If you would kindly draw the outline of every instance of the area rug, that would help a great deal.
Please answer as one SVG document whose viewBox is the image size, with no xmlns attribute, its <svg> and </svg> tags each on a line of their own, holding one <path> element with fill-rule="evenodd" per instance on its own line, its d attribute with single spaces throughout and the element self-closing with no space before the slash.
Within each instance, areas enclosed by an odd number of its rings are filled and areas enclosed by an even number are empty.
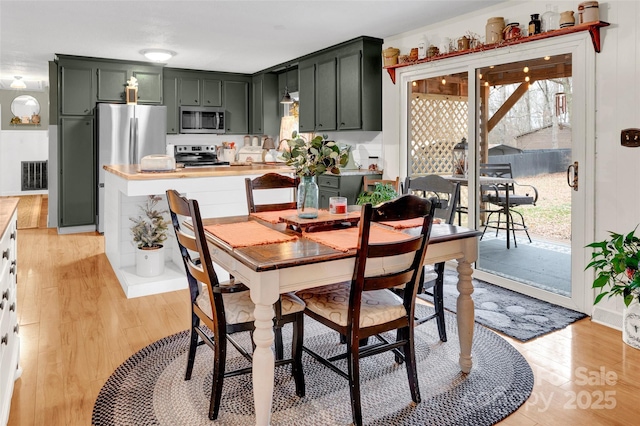
<svg viewBox="0 0 640 426">
<path fill-rule="evenodd" d="M 587 316 L 582 313 L 524 295 L 474 278 L 473 282 L 474 290 L 472 294 L 475 306 L 475 321 L 494 330 L 501 332 L 520 341 L 525 342 L 556 330 L 562 329 L 574 322 Z M 445 309 L 456 313 L 456 301 L 458 296 L 457 285 L 457 273 L 446 269 L 443 292 Z"/>
<path fill-rule="evenodd" d="M 448 343 L 440 342 L 434 321 L 416 328 L 416 346 L 420 387 L 422 402 L 416 405 L 411 402 L 405 366 L 396 364 L 392 353 L 365 358 L 361 363 L 361 385 L 364 423 L 368 425 L 491 425 L 506 417 L 526 401 L 531 394 L 534 378 L 529 364 L 508 342 L 495 333 L 483 327 L 475 326 L 472 354 L 474 366 L 469 374 L 461 373 L 458 365 L 459 347 L 454 315 L 447 313 L 446 318 L 449 335 Z M 93 411 L 92 424 L 98 426 L 151 425 L 255 425 L 251 375 L 239 376 L 225 379 L 219 418 L 213 423 L 207 417 L 212 377 L 213 352 L 206 344 L 198 348 L 193 376 L 190 381 L 184 381 L 188 344 L 187 330 L 160 340 L 139 351 L 118 367 L 99 392 Z M 288 366 L 276 368 L 272 425 L 347 425 L 352 422 L 348 382 L 304 353 L 303 357 L 307 396 L 300 398 L 295 395 L 295 386 Z M 305 318 L 305 345 L 325 354 L 344 350 L 337 335 L 309 318 Z M 229 352 L 227 370 L 244 366 L 247 362 L 232 348 Z M 243 333 L 244 344 L 249 345 L 248 333 Z M 285 339 L 290 338 L 290 328 L 285 328 Z"/>
<path fill-rule="evenodd" d="M 18 229 L 25 229 L 38 228 L 40 216 L 42 195 L 28 195 L 19 197 L 18 210 Z"/>
</svg>

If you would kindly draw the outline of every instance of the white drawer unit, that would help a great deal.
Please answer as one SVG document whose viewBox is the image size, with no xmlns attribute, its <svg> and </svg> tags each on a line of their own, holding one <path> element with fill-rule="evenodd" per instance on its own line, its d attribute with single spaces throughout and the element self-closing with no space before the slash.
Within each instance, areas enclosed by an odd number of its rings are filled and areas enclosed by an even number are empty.
<svg viewBox="0 0 640 426">
<path fill-rule="evenodd" d="M 9 412 L 14 385 L 14 381 L 20 376 L 21 372 L 18 364 L 19 358 L 19 328 L 17 314 L 17 201 L 0 200 L 0 231 L 4 230 L 0 239 L 0 370 L 0 425 L 4 426 L 8 423 Z"/>
</svg>

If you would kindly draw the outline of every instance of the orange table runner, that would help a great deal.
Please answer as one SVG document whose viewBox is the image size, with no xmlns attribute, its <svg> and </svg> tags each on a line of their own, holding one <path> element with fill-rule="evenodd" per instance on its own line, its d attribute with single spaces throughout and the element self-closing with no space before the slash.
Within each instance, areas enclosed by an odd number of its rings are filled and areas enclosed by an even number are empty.
<svg viewBox="0 0 640 426">
<path fill-rule="evenodd" d="M 286 210 L 268 211 L 252 213 L 249 215 L 273 224 L 277 224 L 278 223 L 283 222 L 282 217 L 297 214 L 297 209 L 288 209 Z"/>
<path fill-rule="evenodd" d="M 288 235 L 256 222 L 250 221 L 249 222 L 225 224 L 213 225 L 205 226 L 205 230 L 225 241 L 234 248 L 285 242 L 296 240 L 299 237 L 292 235 Z"/>
<path fill-rule="evenodd" d="M 346 229 L 307 233 L 303 234 L 306 238 L 345 252 L 357 248 L 359 231 L 358 226 Z M 372 226 L 370 231 L 369 244 L 397 242 L 411 238 L 408 234 L 376 226 Z"/>
<path fill-rule="evenodd" d="M 413 218 L 415 219 L 410 219 L 398 221 L 389 221 L 379 222 L 379 223 L 390 227 L 394 229 L 404 229 L 418 227 L 423 224 L 423 218 Z M 432 223 L 436 224 L 440 223 L 440 218 L 434 218 Z"/>
</svg>

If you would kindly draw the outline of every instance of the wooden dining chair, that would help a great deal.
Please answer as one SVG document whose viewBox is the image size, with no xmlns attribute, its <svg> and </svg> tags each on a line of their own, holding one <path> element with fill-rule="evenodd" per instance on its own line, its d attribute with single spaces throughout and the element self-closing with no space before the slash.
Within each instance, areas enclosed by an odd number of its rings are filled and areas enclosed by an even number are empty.
<svg viewBox="0 0 640 426">
<path fill-rule="evenodd" d="M 434 217 L 440 219 L 442 223 L 453 224 L 459 199 L 459 183 L 450 181 L 438 175 L 428 175 L 413 178 L 407 177 L 404 183 L 405 194 L 414 194 L 431 200 L 435 205 Z M 425 265 L 423 269 L 423 276 L 418 291 L 418 295 L 425 294 L 433 298 L 434 314 L 420 318 L 416 318 L 416 325 L 422 324 L 432 319 L 436 319 L 440 340 L 446 343 L 447 339 L 444 314 L 443 288 L 445 263 L 440 262 L 434 265 Z"/>
<path fill-rule="evenodd" d="M 245 178 L 245 185 L 248 208 L 249 213 L 254 213 L 268 211 L 275 211 L 280 210 L 295 209 L 297 205 L 296 195 L 299 182 L 299 176 L 294 178 L 276 173 L 268 173 L 253 179 Z M 273 189 L 286 189 L 288 188 L 293 189 L 293 194 L 292 201 L 288 202 L 272 203 L 266 203 L 256 204 L 254 191 Z"/>
<path fill-rule="evenodd" d="M 302 291 L 298 294 L 306 303 L 305 314 L 334 330 L 346 336 L 346 353 L 327 358 L 305 346 L 304 350 L 315 359 L 349 381 L 353 421 L 355 425 L 362 425 L 362 414 L 360 384 L 360 359 L 393 349 L 405 362 L 412 400 L 416 403 L 420 402 L 414 345 L 414 316 L 416 295 L 433 219 L 433 206 L 430 201 L 413 195 L 405 195 L 374 207 L 368 203 L 363 206 L 359 229 L 358 245 L 352 281 Z M 370 232 L 374 222 L 406 220 L 418 217 L 423 218 L 421 230 L 416 234 L 407 234 L 407 239 L 401 241 L 370 244 Z M 386 340 L 379 334 L 393 330 L 397 331 L 396 341 Z M 390 290 L 401 285 L 406 286 L 402 298 Z M 346 359 L 348 368 L 346 372 L 333 362 Z M 376 337 L 371 344 L 360 347 L 360 339 L 367 339 L 372 336 Z M 397 256 L 405 256 L 404 260 L 410 260 L 410 265 L 399 264 Z"/>
<path fill-rule="evenodd" d="M 245 184 L 247 204 L 249 213 L 257 213 L 261 212 L 285 210 L 297 208 L 296 194 L 299 181 L 299 176 L 294 178 L 276 173 L 268 173 L 253 179 L 245 178 Z M 272 203 L 263 203 L 257 204 L 255 200 L 255 191 L 272 190 L 278 189 L 291 189 L 293 192 L 292 201 L 288 202 Z M 279 302 L 274 305 L 276 320 L 274 326 L 275 351 L 276 359 L 283 359 L 283 348 L 282 323 L 276 319 L 281 318 L 281 307 Z"/>
<path fill-rule="evenodd" d="M 178 244 L 185 268 L 191 300 L 191 332 L 185 380 L 190 380 L 194 365 L 197 347 L 205 343 L 214 351 L 213 375 L 209 414 L 209 418 L 213 420 L 217 418 L 220 406 L 224 378 L 251 372 L 252 366 L 231 371 L 225 371 L 227 347 L 227 341 L 233 345 L 241 355 L 251 362 L 252 357 L 231 335 L 238 332 L 254 330 L 254 306 L 247 287 L 235 281 L 220 282 L 214 269 L 205 235 L 197 200 L 187 200 L 174 190 L 168 190 L 166 194 Z M 297 395 L 303 397 L 305 393 L 305 388 L 302 364 L 303 322 L 304 303 L 297 297 L 291 294 L 285 294 L 280 297 L 281 313 L 280 322 L 293 324 L 293 335 L 290 359 L 277 361 L 275 365 L 291 364 Z M 193 227 L 193 233 L 185 230 L 181 222 L 186 219 L 190 219 Z"/>
</svg>

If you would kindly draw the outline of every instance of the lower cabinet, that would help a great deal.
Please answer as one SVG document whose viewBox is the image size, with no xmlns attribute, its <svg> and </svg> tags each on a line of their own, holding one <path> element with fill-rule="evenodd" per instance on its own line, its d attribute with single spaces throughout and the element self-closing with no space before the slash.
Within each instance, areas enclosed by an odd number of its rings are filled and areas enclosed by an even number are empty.
<svg viewBox="0 0 640 426">
<path fill-rule="evenodd" d="M 325 174 L 318 176 L 319 198 L 319 208 L 324 209 L 328 209 L 329 205 L 329 198 L 339 196 L 346 197 L 348 205 L 354 205 L 359 195 L 362 191 L 363 174 L 356 174 L 334 175 Z M 372 174 L 371 176 L 375 178 L 381 178 L 382 174 Z"/>
<path fill-rule="evenodd" d="M 59 165 L 60 169 L 59 190 L 59 227 L 90 225 L 95 223 L 95 198 L 96 184 L 94 136 L 94 121 L 92 117 L 60 117 Z"/>
<path fill-rule="evenodd" d="M 0 425 L 6 425 L 8 420 L 11 401 L 15 381 L 19 376 L 21 372 L 18 367 L 20 343 L 17 315 L 17 296 L 16 292 L 17 284 L 17 212 L 15 208 L 4 233 L 0 237 L 0 250 L 1 254 L 0 263 Z M 12 201 L 0 201 L 0 210 L 6 208 L 4 204 Z M 0 229 L 5 225 L 0 223 Z"/>
</svg>

